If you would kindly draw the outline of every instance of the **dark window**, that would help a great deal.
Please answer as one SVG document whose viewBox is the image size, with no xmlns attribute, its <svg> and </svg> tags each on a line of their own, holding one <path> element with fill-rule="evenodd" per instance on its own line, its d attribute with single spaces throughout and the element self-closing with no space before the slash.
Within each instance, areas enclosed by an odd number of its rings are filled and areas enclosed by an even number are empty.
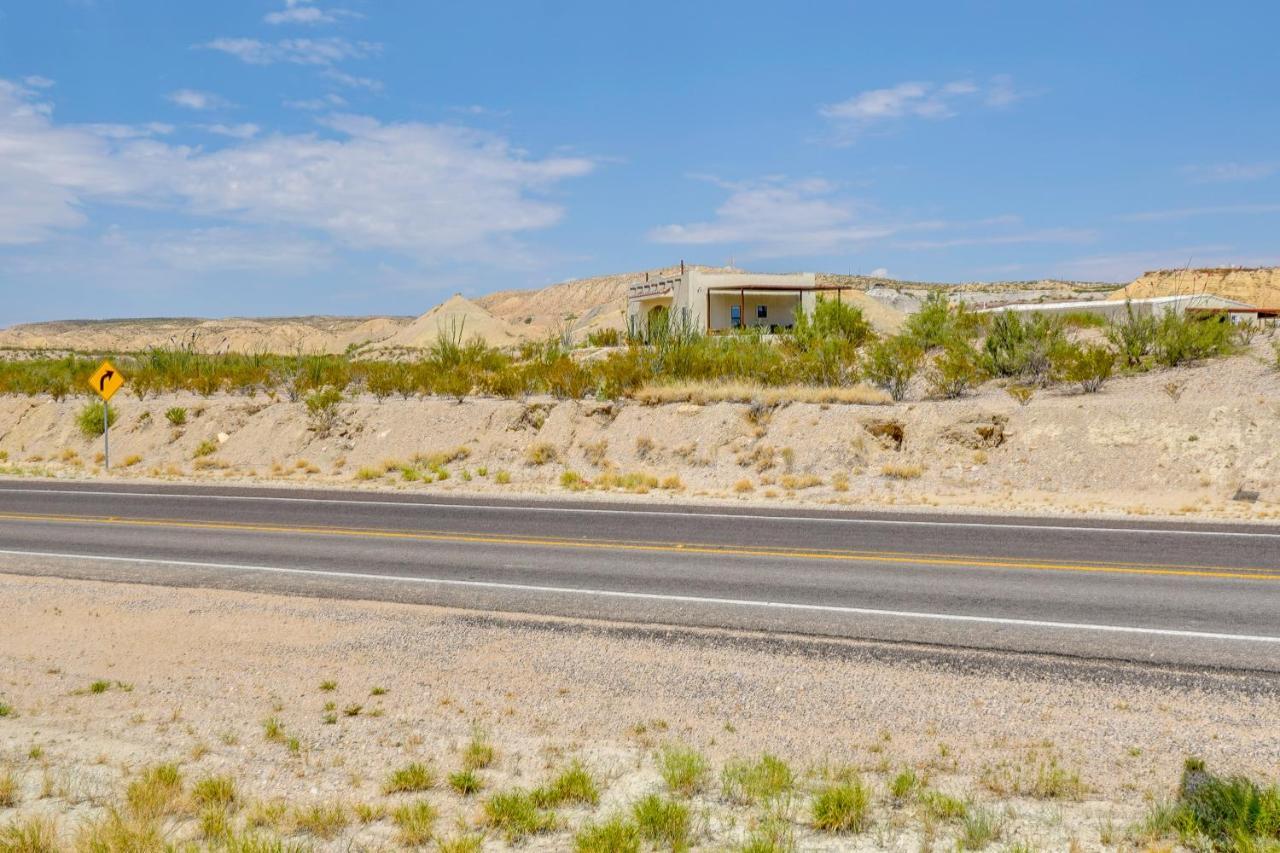
<svg viewBox="0 0 1280 853">
<path fill-rule="evenodd" d="M 732 327 L 737 328 L 742 325 L 741 309 L 740 305 L 735 304 L 731 306 L 731 323 Z"/>
<path fill-rule="evenodd" d="M 767 306 L 762 304 L 757 306 L 757 319 L 764 319 L 768 317 L 767 310 Z"/>
</svg>

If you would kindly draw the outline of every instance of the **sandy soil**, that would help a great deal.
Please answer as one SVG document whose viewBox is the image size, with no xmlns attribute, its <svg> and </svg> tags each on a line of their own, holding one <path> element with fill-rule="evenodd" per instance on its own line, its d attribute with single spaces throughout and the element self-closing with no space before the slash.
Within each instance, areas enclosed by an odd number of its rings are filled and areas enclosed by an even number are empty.
<svg viewBox="0 0 1280 853">
<path fill-rule="evenodd" d="M 770 811 L 783 816 L 800 849 L 950 849 L 962 823 L 926 820 L 917 792 L 897 802 L 886 791 L 892 775 L 912 768 L 930 790 L 944 791 L 996 816 L 1004 846 L 1021 840 L 1036 849 L 1111 849 L 1155 802 L 1171 796 L 1184 755 L 1202 755 L 1213 768 L 1273 779 L 1280 770 L 1280 701 L 1273 685 L 1215 676 L 1027 659 L 1014 668 L 1008 658 L 833 642 L 805 642 L 698 631 L 658 631 L 555 620 L 507 619 L 420 606 L 332 601 L 0 575 L 6 617 L 0 652 L 0 698 L 11 712 L 0 720 L 0 767 L 19 779 L 16 805 L 0 811 L 0 822 L 38 814 L 56 815 L 65 838 L 118 802 L 125 785 L 149 764 L 177 761 L 188 783 L 213 773 L 234 777 L 247 816 L 257 801 L 395 805 L 415 797 L 381 793 L 387 773 L 411 760 L 428 762 L 441 774 L 455 770 L 471 733 L 482 729 L 497 749 L 497 762 L 481 772 L 487 792 L 467 799 L 440 785 L 424 795 L 441 811 L 440 836 L 475 830 L 485 793 L 538 783 L 577 757 L 602 783 L 600 806 L 561 809 L 561 830 L 525 842 L 526 849 L 566 849 L 575 827 L 664 788 L 654 757 L 665 743 L 689 744 L 711 759 L 711 785 L 691 801 L 698 847 L 719 850 L 750 833 L 767 809 L 731 803 L 720 793 L 718 767 L 768 750 L 789 762 L 800 780 L 792 798 Z M 857 836 L 827 836 L 808 828 L 808 793 L 835 767 L 853 767 L 873 790 L 871 828 Z M 353 820 L 332 840 L 305 839 L 325 850 L 397 847 L 394 825 L 381 818 L 365 825 Z M 179 815 L 165 823 L 171 840 L 197 834 L 195 820 Z M 1049 767 L 1059 768 L 1062 787 L 1033 794 L 1034 780 Z M 263 720 L 276 717 L 297 748 L 265 738 Z M 505 849 L 505 842 L 490 832 L 485 849 Z M 100 694 L 87 689 L 97 679 L 108 685 Z"/>
<path fill-rule="evenodd" d="M 593 495 L 631 499 L 848 506 L 1222 518 L 1273 521 L 1280 516 L 1280 375 L 1268 361 L 1269 342 L 1259 340 L 1251 353 L 1194 366 L 1115 379 L 1096 395 L 1049 389 L 1022 406 L 994 382 L 955 402 L 916 400 L 893 405 L 793 404 L 765 410 L 737 403 L 643 405 L 636 402 L 470 399 L 466 401 L 362 398 L 342 404 L 338 425 L 326 436 L 309 426 L 304 404 L 229 396 L 136 398 L 118 394 L 119 423 L 112 429 L 113 478 L 326 485 L 406 491 L 565 495 L 564 473 L 578 473 Z M 0 397 L 0 474 L 66 478 L 101 477 L 101 440 L 87 441 L 75 430 L 75 415 L 85 402 Z M 186 408 L 187 424 L 172 427 L 164 414 L 172 407 Z M 430 454 L 459 456 L 431 472 Z M 641 475 L 618 485 L 622 474 Z"/>
</svg>

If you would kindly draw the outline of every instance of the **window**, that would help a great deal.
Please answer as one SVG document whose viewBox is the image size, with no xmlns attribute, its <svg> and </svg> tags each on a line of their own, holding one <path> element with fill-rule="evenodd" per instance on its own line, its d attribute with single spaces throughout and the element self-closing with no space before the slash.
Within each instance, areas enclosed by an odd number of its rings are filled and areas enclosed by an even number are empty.
<svg viewBox="0 0 1280 853">
<path fill-rule="evenodd" d="M 738 304 L 731 305 L 731 323 L 732 327 L 737 328 L 741 327 L 742 323 L 741 308 Z"/>
<path fill-rule="evenodd" d="M 767 319 L 767 306 L 763 304 L 757 305 L 757 310 L 756 315 L 758 319 Z"/>
</svg>

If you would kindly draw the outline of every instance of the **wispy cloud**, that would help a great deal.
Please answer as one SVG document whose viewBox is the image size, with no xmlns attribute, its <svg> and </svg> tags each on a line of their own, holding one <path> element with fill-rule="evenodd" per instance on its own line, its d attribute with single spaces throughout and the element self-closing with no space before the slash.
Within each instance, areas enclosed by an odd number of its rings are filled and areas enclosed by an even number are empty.
<svg viewBox="0 0 1280 853">
<path fill-rule="evenodd" d="M 317 111 L 338 108 L 348 105 L 346 99 L 335 93 L 329 93 L 322 97 L 284 101 L 283 105 L 288 108 L 309 111 Z"/>
<path fill-rule="evenodd" d="M 342 86 L 349 88 L 360 88 L 379 93 L 383 88 L 383 83 L 377 79 L 349 74 L 339 69 L 330 67 L 323 70 L 323 76 Z"/>
<path fill-rule="evenodd" d="M 1165 221 L 1207 216 L 1244 216 L 1280 213 L 1280 203 L 1253 203 L 1180 208 L 1140 212 L 1118 217 L 1123 221 L 1139 222 L 1148 221 Z"/>
<path fill-rule="evenodd" d="M 232 125 L 219 123 L 200 126 L 208 132 L 219 135 L 242 140 L 253 139 L 260 131 L 260 127 L 252 123 L 243 123 Z"/>
<path fill-rule="evenodd" d="M 280 134 L 235 141 L 214 151 L 169 144 L 156 138 L 105 136 L 89 127 L 55 123 L 50 106 L 38 102 L 30 89 L 0 79 L 0 187 L 0 244 L 35 243 L 86 223 L 91 203 L 140 204 L 229 223 L 328 235 L 330 242 L 356 248 L 389 250 L 421 260 L 446 260 L 466 256 L 496 261 L 519 234 L 556 225 L 564 210 L 546 196 L 567 180 L 589 174 L 597 165 L 591 158 L 563 156 L 531 157 L 501 136 L 464 127 L 411 122 L 386 124 L 360 116 L 338 116 L 323 122 L 333 135 Z"/>
<path fill-rule="evenodd" d="M 1012 78 L 1007 75 L 998 75 L 987 80 L 959 79 L 942 84 L 920 81 L 907 81 L 889 87 L 862 91 L 843 101 L 821 106 L 818 114 L 828 119 L 848 138 L 872 126 L 910 119 L 941 120 L 953 117 L 963 109 L 976 106 L 991 108 L 1004 107 L 1028 95 L 1015 88 Z"/>
<path fill-rule="evenodd" d="M 1180 170 L 1191 182 L 1198 183 L 1248 182 L 1267 178 L 1280 172 L 1280 161 L 1269 161 L 1248 163 L 1231 162 L 1203 165 L 1192 165 L 1184 166 Z"/>
<path fill-rule="evenodd" d="M 265 65 L 280 63 L 321 66 L 331 66 L 347 59 L 361 59 L 378 54 L 381 50 L 381 44 L 365 41 L 352 41 L 339 37 L 286 39 L 270 42 L 252 38 L 223 38 L 214 39 L 199 46 L 228 54 L 248 64 Z"/>
<path fill-rule="evenodd" d="M 22 83 L 27 86 L 34 89 L 46 89 L 55 86 L 55 81 L 49 78 L 39 75 L 29 75 L 22 78 Z"/>
<path fill-rule="evenodd" d="M 284 8 L 264 15 L 264 22 L 275 25 L 290 24 L 311 25 L 334 24 L 345 18 L 360 17 L 358 13 L 343 8 L 322 8 L 314 5 L 312 0 L 285 0 Z"/>
<path fill-rule="evenodd" d="M 774 177 L 748 182 L 725 182 L 706 176 L 694 176 L 712 182 L 730 192 L 711 220 L 666 225 L 650 230 L 649 239 L 658 243 L 693 245 L 731 245 L 744 247 L 752 257 L 800 256 L 810 254 L 848 254 L 876 245 L 897 249 L 924 251 L 979 245 L 1086 242 L 1097 236 L 1092 231 L 1062 228 L 1026 229 L 1017 216 L 1005 215 L 967 221 L 956 221 L 887 216 L 866 203 L 841 195 L 835 185 L 823 179 L 792 180 Z M 934 239 L 903 239 L 921 231 L 944 235 Z"/>
<path fill-rule="evenodd" d="M 227 108 L 233 105 L 230 101 L 216 94 L 210 92 L 191 89 L 180 89 L 169 93 L 165 98 L 174 104 L 187 109 L 201 111 Z"/>
</svg>

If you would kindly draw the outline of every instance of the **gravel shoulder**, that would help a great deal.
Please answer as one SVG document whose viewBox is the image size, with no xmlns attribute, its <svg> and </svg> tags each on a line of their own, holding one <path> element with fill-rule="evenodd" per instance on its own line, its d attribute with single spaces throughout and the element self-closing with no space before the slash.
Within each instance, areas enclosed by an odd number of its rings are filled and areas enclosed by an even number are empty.
<svg viewBox="0 0 1280 853">
<path fill-rule="evenodd" d="M 1228 675 L 1040 663 L 1025 668 L 1012 658 L 887 653 L 883 647 L 694 631 L 667 631 L 549 619 L 488 617 L 440 608 L 0 575 L 6 618 L 0 650 L 0 697 L 11 712 L 0 719 L 0 764 L 19 781 L 14 806 L 0 809 L 0 824 L 34 815 L 53 815 L 67 839 L 120 803 L 121 791 L 148 766 L 175 761 L 186 780 L 228 774 L 245 802 L 235 821 L 247 821 L 255 803 L 340 804 L 352 817 L 329 839 L 288 824 L 273 829 L 315 849 L 384 849 L 402 844 L 394 821 L 382 816 L 364 823 L 354 817 L 356 804 L 388 807 L 425 797 L 439 813 L 437 838 L 483 833 L 485 850 L 509 847 L 501 832 L 483 828 L 484 798 L 492 792 L 538 785 L 577 759 L 598 779 L 600 803 L 557 808 L 559 829 L 522 840 L 522 849 L 566 849 L 578 828 L 666 788 L 657 761 L 662 747 L 678 743 L 696 748 L 711 765 L 706 788 L 688 800 L 695 847 L 724 850 L 766 827 L 784 826 L 799 849 L 949 849 L 967 829 L 963 819 L 931 817 L 922 792 L 944 792 L 997 821 L 1001 846 L 1024 842 L 1034 849 L 1114 849 L 1155 803 L 1172 796 L 1183 758 L 1197 754 L 1217 770 L 1273 780 L 1280 774 L 1280 694 L 1275 685 Z M 479 771 L 486 791 L 466 798 L 440 782 L 420 795 L 383 793 L 389 772 L 417 760 L 443 776 L 462 767 L 464 748 L 481 731 L 497 751 L 495 763 Z M 868 828 L 858 834 L 830 836 L 809 826 L 811 793 L 840 774 L 856 774 L 871 791 Z M 751 805 L 732 801 L 720 783 L 722 766 L 767 752 L 787 761 L 798 782 L 785 797 Z M 174 841 L 200 837 L 196 815 L 175 813 L 163 825 Z M 921 780 L 912 794 L 894 799 L 889 786 L 904 769 Z M 263 731 L 268 718 L 279 721 L 285 736 L 275 743 Z"/>
</svg>

